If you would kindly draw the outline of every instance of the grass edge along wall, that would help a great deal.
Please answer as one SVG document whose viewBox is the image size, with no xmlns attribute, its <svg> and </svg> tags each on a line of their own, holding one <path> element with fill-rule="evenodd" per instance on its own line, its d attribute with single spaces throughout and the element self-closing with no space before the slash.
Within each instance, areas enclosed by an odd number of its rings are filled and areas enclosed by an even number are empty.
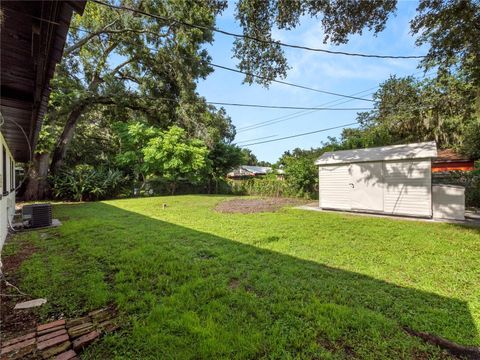
<svg viewBox="0 0 480 360">
<path fill-rule="evenodd" d="M 15 211 L 15 163 L 12 155 L 1 132 L 0 134 L 0 252 L 2 248 L 8 233 L 9 220 L 12 222 Z"/>
</svg>

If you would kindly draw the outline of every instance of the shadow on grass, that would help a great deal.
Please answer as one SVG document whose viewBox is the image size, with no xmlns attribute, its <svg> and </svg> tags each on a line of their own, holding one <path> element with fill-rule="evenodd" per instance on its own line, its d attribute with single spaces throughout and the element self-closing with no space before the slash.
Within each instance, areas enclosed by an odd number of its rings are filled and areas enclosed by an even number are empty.
<svg viewBox="0 0 480 360">
<path fill-rule="evenodd" d="M 113 300 L 132 326 L 128 331 L 129 336 L 111 336 L 92 349 L 91 355 L 111 351 L 132 358 L 153 358 L 160 353 L 168 354 L 173 358 L 198 358 L 227 357 L 250 358 L 294 356 L 327 358 L 329 353 L 362 358 L 413 358 L 424 352 L 434 357 L 439 356 L 438 352 L 400 330 L 403 326 L 441 336 L 465 345 L 478 343 L 477 329 L 466 302 L 410 288 L 402 287 L 364 275 L 330 267 L 191 229 L 128 211 L 103 203 L 60 206 L 62 214 L 69 218 L 60 230 L 60 236 L 51 238 L 39 263 L 27 265 L 25 279 L 33 293 L 48 296 L 50 309 L 79 306 L 94 307 Z M 46 269 L 43 275 L 38 268 L 42 263 Z"/>
</svg>

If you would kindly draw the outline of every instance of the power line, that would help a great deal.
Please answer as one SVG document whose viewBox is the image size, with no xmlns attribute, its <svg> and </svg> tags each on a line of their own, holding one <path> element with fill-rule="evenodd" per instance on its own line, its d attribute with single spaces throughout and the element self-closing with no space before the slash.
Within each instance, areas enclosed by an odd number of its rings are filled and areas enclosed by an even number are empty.
<svg viewBox="0 0 480 360">
<path fill-rule="evenodd" d="M 310 107 L 296 106 L 267 105 L 261 104 L 236 103 L 230 102 L 224 102 L 206 101 L 205 99 L 205 104 L 224 106 L 246 107 L 255 108 L 276 109 L 297 110 L 325 111 L 362 111 L 373 110 L 373 108 L 365 108 L 361 107 L 355 108 L 356 107 L 348 108 Z M 176 99 L 169 98 L 163 97 L 143 97 L 152 100 L 161 100 L 170 102 L 174 102 L 180 105 L 180 100 Z M 82 79 L 87 80 L 85 77 L 79 77 Z"/>
<path fill-rule="evenodd" d="M 416 107 L 413 109 L 422 110 L 430 110 L 434 107 L 430 106 L 419 106 L 421 107 Z M 392 108 L 387 108 L 388 113 L 391 113 L 396 110 L 399 110 L 399 108 L 394 107 Z M 281 140 L 285 138 L 280 138 L 278 139 L 271 140 L 269 141 L 265 141 L 267 142 L 279 140 Z M 247 144 L 243 146 L 255 145 L 258 143 L 256 143 L 254 144 Z M 252 139 L 250 140 L 241 141 L 244 142 L 252 141 L 255 139 Z M 356 124 L 357 123 L 347 124 L 346 126 L 354 124 Z M 412 109 L 411 107 L 408 109 Z M 309 133 L 304 133 L 307 134 Z M 288 138 L 290 137 L 285 137 Z M 262 141 L 261 143 L 263 143 Z"/>
<path fill-rule="evenodd" d="M 208 64 L 214 67 L 250 76 L 265 80 L 274 82 L 303 89 L 331 95 L 348 98 L 356 100 L 366 101 L 373 102 L 373 100 L 338 93 L 322 90 L 317 89 L 305 86 L 274 79 L 270 79 L 266 77 L 250 73 L 220 65 L 208 62 Z"/>
<path fill-rule="evenodd" d="M 241 143 L 253 141 L 267 139 L 278 136 L 278 135 L 274 134 L 276 135 L 273 135 L 262 137 L 252 139 L 241 141 L 235 142 L 236 145 L 237 143 L 237 145 Z"/>
<path fill-rule="evenodd" d="M 295 113 L 281 116 L 268 120 L 253 124 L 243 127 L 237 129 L 237 133 L 240 133 L 249 131 L 254 130 L 258 128 L 269 126 L 282 122 L 303 116 L 313 113 L 313 111 L 300 111 Z M 341 101 L 340 99 L 329 101 L 329 102 L 318 105 L 320 107 L 333 104 L 338 105 L 345 104 L 354 100 Z M 367 89 L 357 93 L 351 95 L 358 95 L 365 92 L 375 89 L 379 87 L 379 85 L 374 87 Z M 423 70 L 415 73 L 410 76 L 415 76 L 421 73 L 425 72 Z M 423 78 L 429 74 L 426 74 L 420 78 Z M 367 95 L 374 94 L 372 93 Z"/>
<path fill-rule="evenodd" d="M 273 142 L 299 137 L 308 135 L 327 131 L 336 129 L 341 128 L 345 128 L 345 127 L 357 124 L 357 122 L 352 122 L 354 123 L 350 123 L 334 127 L 326 128 L 313 131 L 309 132 L 302 133 L 284 137 L 276 139 L 269 140 L 253 143 L 246 144 L 241 146 L 244 147 L 251 146 L 261 144 Z"/>
<path fill-rule="evenodd" d="M 247 146 L 265 143 L 280 140 L 287 139 L 291 137 L 296 137 L 298 136 L 296 135 L 292 136 L 291 136 L 283 138 L 275 139 L 263 142 L 248 144 L 242 146 Z M 416 107 L 413 109 L 422 110 L 430 110 L 434 107 L 430 106 L 419 106 L 421 107 Z M 394 108 L 396 107 L 387 109 L 389 113 L 391 113 L 396 110 L 398 110 L 398 108 Z M 359 121 L 345 125 L 344 124 L 345 127 L 351 125 L 359 123 L 357 122 Z M 306 133 L 302 134 L 297 135 L 299 136 L 301 136 L 311 134 L 309 133 Z M 251 140 L 241 141 L 244 142 L 253 141 L 253 139 Z M 317 132 L 321 132 L 319 131 L 314 131 L 313 133 Z"/>
<path fill-rule="evenodd" d="M 221 65 L 210 62 L 205 62 L 210 66 L 222 69 L 229 71 L 246 75 L 269 81 L 302 89 L 335 96 L 364 101 L 373 102 L 373 100 L 360 97 L 333 92 L 325 90 L 322 90 L 302 85 L 292 83 L 274 79 L 269 79 L 263 76 L 257 75 L 247 72 Z M 83 28 L 71 26 L 71 28 L 91 34 L 95 33 Z M 147 46 L 146 47 L 152 51 L 156 51 L 157 49 Z"/>
<path fill-rule="evenodd" d="M 296 118 L 310 114 L 314 112 L 313 110 L 307 110 L 305 111 L 301 111 L 286 115 L 263 121 L 246 126 L 237 129 L 237 133 L 240 133 L 249 131 L 264 127 L 269 126 Z M 350 102 L 355 100 L 348 100 L 342 101 L 337 99 L 337 100 L 330 101 L 317 106 L 320 107 L 325 106 L 330 104 L 339 105 Z M 377 87 L 371 88 L 360 92 L 354 94 L 359 94 L 373 89 Z"/>
<path fill-rule="evenodd" d="M 98 0 L 91 0 L 92 2 L 118 10 L 125 10 L 165 21 L 178 23 L 185 26 L 219 33 L 236 38 L 241 38 L 250 40 L 265 44 L 276 44 L 285 47 L 306 50 L 316 52 L 321 52 L 336 55 L 354 56 L 359 57 L 389 59 L 421 59 L 425 58 L 425 55 L 384 55 L 372 54 L 356 53 L 323 49 L 285 43 L 279 41 L 267 40 L 262 39 L 243 34 L 239 34 L 213 27 L 191 23 L 181 20 L 150 13 L 141 10 L 130 8 L 125 6 L 109 4 Z"/>
<path fill-rule="evenodd" d="M 312 110 L 319 111 L 324 110 L 333 111 L 337 110 L 338 111 L 358 111 L 373 110 L 373 108 L 338 108 L 316 107 L 311 107 L 289 106 L 277 106 L 273 105 L 251 104 L 240 103 L 218 102 L 206 101 L 207 104 L 226 106 L 248 107 L 257 108 L 281 109 L 302 110 Z"/>
</svg>

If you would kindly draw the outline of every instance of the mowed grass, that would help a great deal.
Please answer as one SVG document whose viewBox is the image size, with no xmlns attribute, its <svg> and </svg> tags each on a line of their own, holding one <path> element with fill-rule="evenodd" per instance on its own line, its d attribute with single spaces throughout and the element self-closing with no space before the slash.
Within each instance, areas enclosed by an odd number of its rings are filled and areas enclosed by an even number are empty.
<svg viewBox="0 0 480 360">
<path fill-rule="evenodd" d="M 322 213 L 286 208 L 274 213 L 228 214 L 213 211 L 217 203 L 233 198 L 217 196 L 177 196 L 108 201 L 95 203 L 55 205 L 53 214 L 64 222 L 60 228 L 19 234 L 5 246 L 5 254 L 11 254 L 23 242 L 33 242 L 39 251 L 23 263 L 19 271 L 19 287 L 33 296 L 46 297 L 49 302 L 38 310 L 41 318 L 62 314 L 73 317 L 108 304 L 115 304 L 119 309 L 124 325 L 121 331 L 107 336 L 87 349 L 81 356 L 86 359 L 209 359 L 226 358 L 249 359 L 268 358 L 341 359 L 345 358 L 378 359 L 444 358 L 445 353 L 405 333 L 404 327 L 431 333 L 465 345 L 480 345 L 480 230 L 453 225 L 366 217 L 337 213 Z"/>
</svg>

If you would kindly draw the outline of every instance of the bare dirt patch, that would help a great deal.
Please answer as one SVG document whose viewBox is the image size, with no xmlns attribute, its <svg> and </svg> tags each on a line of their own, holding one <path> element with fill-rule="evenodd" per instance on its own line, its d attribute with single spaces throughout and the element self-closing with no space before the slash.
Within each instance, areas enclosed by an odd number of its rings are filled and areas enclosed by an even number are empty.
<svg viewBox="0 0 480 360">
<path fill-rule="evenodd" d="M 32 299 L 28 296 L 22 295 L 13 287 L 9 286 L 2 280 L 0 283 L 0 325 L 2 329 L 0 339 L 3 340 L 8 337 L 12 337 L 21 334 L 35 327 L 36 323 L 36 317 L 32 309 L 18 310 L 13 310 L 16 303 Z M 7 281 L 18 286 L 18 277 L 17 272 L 22 262 L 24 261 L 37 251 L 33 244 L 26 242 L 18 244 L 19 250 L 14 254 L 8 256 L 2 257 L 3 266 L 2 271 Z"/>
<path fill-rule="evenodd" d="M 238 288 L 240 284 L 240 280 L 237 278 L 234 278 L 230 279 L 230 280 L 228 285 L 230 289 L 234 289 Z"/>
<path fill-rule="evenodd" d="M 286 206 L 295 206 L 302 205 L 306 203 L 306 201 L 300 199 L 284 198 L 261 198 L 259 199 L 237 199 L 229 200 L 222 202 L 216 206 L 215 210 L 222 213 L 247 213 L 270 212 L 274 212 Z"/>
<path fill-rule="evenodd" d="M 19 243 L 19 250 L 14 254 L 7 256 L 2 259 L 3 265 L 2 271 L 5 275 L 12 274 L 19 268 L 22 262 L 28 258 L 37 251 L 36 247 L 32 244 L 27 242 Z"/>
</svg>

